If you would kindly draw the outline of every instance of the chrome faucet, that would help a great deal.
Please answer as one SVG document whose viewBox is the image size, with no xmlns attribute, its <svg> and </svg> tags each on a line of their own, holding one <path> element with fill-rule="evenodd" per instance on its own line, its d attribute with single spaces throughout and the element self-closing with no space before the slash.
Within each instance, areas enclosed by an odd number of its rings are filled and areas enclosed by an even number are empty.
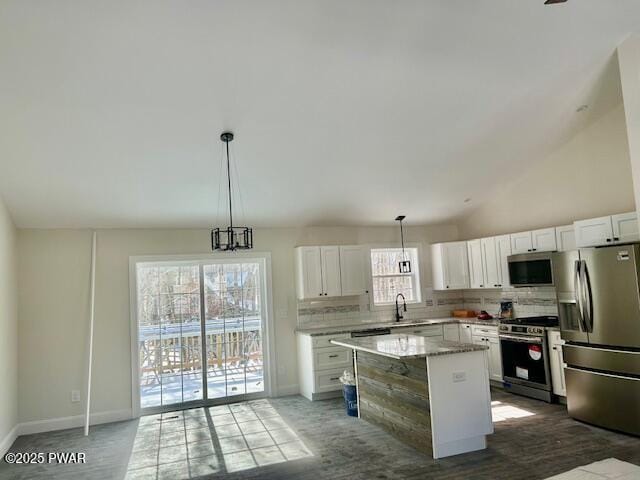
<svg viewBox="0 0 640 480">
<path fill-rule="evenodd" d="M 403 294 L 401 293 L 400 293 L 396 295 L 395 302 L 395 314 L 396 322 L 399 322 L 402 318 L 403 320 L 403 316 L 400 311 L 398 301 L 398 297 L 402 297 L 403 301 L 403 309 L 405 313 L 407 311 L 406 300 Z"/>
</svg>

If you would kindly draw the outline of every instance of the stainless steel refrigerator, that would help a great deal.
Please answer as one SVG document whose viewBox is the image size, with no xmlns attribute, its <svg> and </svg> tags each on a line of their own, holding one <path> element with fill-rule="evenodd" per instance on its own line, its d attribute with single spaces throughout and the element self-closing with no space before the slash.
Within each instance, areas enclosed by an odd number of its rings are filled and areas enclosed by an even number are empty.
<svg viewBox="0 0 640 480">
<path fill-rule="evenodd" d="M 573 418 L 596 425 L 633 434 L 640 435 L 640 244 L 623 245 L 579 250 L 554 254 L 553 260 L 554 282 L 557 293 L 561 336 L 567 343 L 563 346 L 568 412 Z"/>
</svg>

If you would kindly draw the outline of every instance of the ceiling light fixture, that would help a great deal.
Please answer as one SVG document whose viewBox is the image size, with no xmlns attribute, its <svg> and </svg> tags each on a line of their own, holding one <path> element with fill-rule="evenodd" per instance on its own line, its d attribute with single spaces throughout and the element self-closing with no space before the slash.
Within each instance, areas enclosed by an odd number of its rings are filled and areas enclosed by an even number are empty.
<svg viewBox="0 0 640 480">
<path fill-rule="evenodd" d="M 543 3 L 546 5 L 549 5 L 565 3 L 568 0 L 547 0 Z"/>
<path fill-rule="evenodd" d="M 577 114 L 587 110 L 589 107 L 589 105 L 585 104 L 580 106 L 576 109 Z"/>
<path fill-rule="evenodd" d="M 232 194 L 231 189 L 230 159 L 229 148 L 229 144 L 234 138 L 233 132 L 223 132 L 219 138 L 225 143 L 226 147 L 227 175 L 228 196 L 229 210 L 229 226 L 223 230 L 219 228 L 212 229 L 211 234 L 212 249 L 215 251 L 231 251 L 243 249 L 253 249 L 253 241 L 252 228 L 248 227 L 234 227 L 233 222 Z"/>
<path fill-rule="evenodd" d="M 404 244 L 403 229 L 402 222 L 405 218 L 404 214 L 396 217 L 395 221 L 399 221 L 400 225 L 401 240 L 402 252 L 402 261 L 399 262 L 399 269 L 400 273 L 411 273 L 411 264 L 409 260 L 406 260 L 406 257 Z"/>
</svg>

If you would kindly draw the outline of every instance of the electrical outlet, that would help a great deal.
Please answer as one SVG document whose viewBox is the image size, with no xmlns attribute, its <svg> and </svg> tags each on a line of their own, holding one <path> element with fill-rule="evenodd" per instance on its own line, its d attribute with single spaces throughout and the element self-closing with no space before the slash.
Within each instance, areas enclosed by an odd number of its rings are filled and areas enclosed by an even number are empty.
<svg viewBox="0 0 640 480">
<path fill-rule="evenodd" d="M 71 393 L 71 402 L 75 403 L 80 402 L 80 391 L 78 390 L 72 390 Z"/>
<path fill-rule="evenodd" d="M 453 382 L 455 383 L 462 382 L 466 381 L 466 372 L 462 371 L 460 372 L 453 372 L 452 376 L 453 378 Z"/>
</svg>

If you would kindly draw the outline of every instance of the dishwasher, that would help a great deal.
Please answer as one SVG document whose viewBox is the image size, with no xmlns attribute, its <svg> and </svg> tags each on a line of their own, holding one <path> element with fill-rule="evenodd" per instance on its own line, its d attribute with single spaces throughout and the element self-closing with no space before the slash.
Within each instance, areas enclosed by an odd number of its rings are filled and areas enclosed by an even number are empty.
<svg viewBox="0 0 640 480">
<path fill-rule="evenodd" d="M 373 328 L 371 329 L 359 330 L 351 332 L 351 338 L 355 338 L 372 336 L 387 335 L 391 333 L 391 328 Z"/>
</svg>

